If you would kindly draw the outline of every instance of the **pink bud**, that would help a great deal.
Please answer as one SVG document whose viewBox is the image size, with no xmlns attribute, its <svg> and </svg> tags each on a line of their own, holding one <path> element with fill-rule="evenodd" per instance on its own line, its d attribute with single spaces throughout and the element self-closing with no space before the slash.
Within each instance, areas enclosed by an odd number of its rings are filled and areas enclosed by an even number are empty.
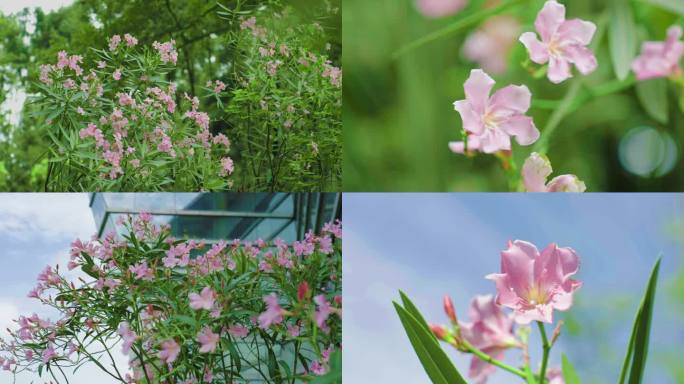
<svg viewBox="0 0 684 384">
<path fill-rule="evenodd" d="M 445 340 L 446 337 L 448 333 L 448 331 L 446 327 L 441 325 L 429 324 L 430 328 L 434 335 L 440 340 Z"/>
<path fill-rule="evenodd" d="M 299 301 L 300 301 L 304 300 L 307 296 L 309 291 L 309 287 L 308 282 L 304 281 L 298 285 L 297 297 Z"/>
<path fill-rule="evenodd" d="M 457 319 L 453 303 L 451 299 L 448 295 L 445 295 L 443 301 L 444 310 L 447 315 L 452 323 L 457 323 Z"/>
</svg>

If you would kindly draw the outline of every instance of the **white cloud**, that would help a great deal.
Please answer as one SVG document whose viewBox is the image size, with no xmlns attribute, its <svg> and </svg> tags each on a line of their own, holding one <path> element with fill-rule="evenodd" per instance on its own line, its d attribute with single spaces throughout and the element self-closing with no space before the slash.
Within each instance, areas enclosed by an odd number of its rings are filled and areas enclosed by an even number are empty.
<svg viewBox="0 0 684 384">
<path fill-rule="evenodd" d="M 0 325 L 8 325 L 12 324 L 12 320 L 18 318 L 19 314 L 19 309 L 13 303 L 2 300 L 0 303 Z M 8 335 L 6 330 L 7 326 L 3 326 L 0 330 L 0 338 L 9 336 Z"/>
<path fill-rule="evenodd" d="M 24 240 L 31 238 L 38 238 L 42 237 L 53 238 L 57 236 L 78 237 L 87 237 L 93 234 L 96 230 L 93 217 L 88 205 L 88 194 L 36 194 L 26 193 L 16 194 L 6 193 L 0 195 L 0 232 L 13 237 Z"/>
<path fill-rule="evenodd" d="M 73 3 L 74 0 L 6 0 L 2 0 L 0 3 L 0 12 L 6 14 L 16 13 L 27 7 L 31 8 L 38 7 L 42 8 L 43 10 L 47 12 L 59 9 L 60 7 L 67 6 Z"/>
</svg>

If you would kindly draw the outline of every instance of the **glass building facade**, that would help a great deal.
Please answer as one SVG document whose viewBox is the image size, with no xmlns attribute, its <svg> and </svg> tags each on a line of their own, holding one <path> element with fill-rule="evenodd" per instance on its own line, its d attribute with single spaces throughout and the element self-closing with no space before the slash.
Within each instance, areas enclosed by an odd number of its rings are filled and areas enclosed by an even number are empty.
<svg viewBox="0 0 684 384">
<path fill-rule="evenodd" d="M 170 224 L 173 237 L 203 240 L 208 243 L 224 240 L 241 239 L 249 242 L 260 238 L 267 241 L 279 237 L 289 242 L 301 239 L 308 230 L 312 229 L 316 232 L 327 222 L 341 218 L 341 193 L 241 193 L 228 192 L 224 193 L 91 193 L 90 206 L 100 235 L 116 230 L 115 223 L 118 217 L 125 215 L 134 215 L 142 211 L 150 212 L 155 218 L 155 222 Z"/>
</svg>

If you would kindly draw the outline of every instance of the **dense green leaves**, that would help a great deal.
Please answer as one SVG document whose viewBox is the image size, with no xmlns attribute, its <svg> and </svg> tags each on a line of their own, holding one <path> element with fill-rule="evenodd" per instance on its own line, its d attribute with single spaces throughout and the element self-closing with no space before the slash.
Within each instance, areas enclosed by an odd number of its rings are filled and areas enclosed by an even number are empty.
<svg viewBox="0 0 684 384">
<path fill-rule="evenodd" d="M 627 350 L 618 382 L 618 384 L 628 383 L 629 384 L 641 384 L 647 359 L 649 345 L 650 331 L 659 269 L 661 260 L 659 256 L 651 272 L 645 292 L 637 312 Z"/>
<path fill-rule="evenodd" d="M 402 301 L 408 304 L 406 309 L 394 301 L 393 304 L 408 337 L 426 372 L 434 384 L 465 384 L 465 381 L 444 351 L 443 351 L 435 338 L 429 330 L 427 325 L 421 315 L 421 320 L 417 319 L 411 312 L 416 313 L 417 309 L 415 307 L 406 296 L 402 294 Z"/>
</svg>

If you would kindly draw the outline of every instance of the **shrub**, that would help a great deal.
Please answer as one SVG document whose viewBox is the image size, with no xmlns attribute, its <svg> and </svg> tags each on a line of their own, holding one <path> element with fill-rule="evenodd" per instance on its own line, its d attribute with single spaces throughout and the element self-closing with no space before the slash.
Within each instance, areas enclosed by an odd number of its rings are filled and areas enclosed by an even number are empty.
<svg viewBox="0 0 684 384">
<path fill-rule="evenodd" d="M 0 350 L 8 355 L 0 357 L 0 365 L 16 374 L 27 370 L 50 376 L 57 382 L 64 368 L 76 368 L 83 364 L 95 364 L 118 382 L 137 383 L 245 383 L 257 377 L 272 382 L 309 381 L 316 376 L 326 375 L 341 343 L 341 223 L 327 224 L 319 237 L 309 232 L 304 239 L 289 246 L 277 238 L 271 245 L 261 240 L 254 242 L 218 242 L 209 248 L 201 242 L 177 240 L 170 237 L 168 227 L 155 225 L 150 214 L 142 213 L 135 219 L 129 217 L 120 221 L 122 236 L 112 234 L 87 242 L 77 240 L 72 243 L 68 269 L 83 272 L 83 277 L 71 281 L 61 273 L 59 267 L 47 267 L 38 277 L 38 286 L 28 294 L 61 315 L 55 322 L 34 315 L 17 319 L 19 328 L 11 331 L 11 340 L 0 342 Z M 109 368 L 112 347 L 121 343 L 122 352 L 130 358 L 129 373 L 120 372 L 114 364 Z"/>
</svg>

